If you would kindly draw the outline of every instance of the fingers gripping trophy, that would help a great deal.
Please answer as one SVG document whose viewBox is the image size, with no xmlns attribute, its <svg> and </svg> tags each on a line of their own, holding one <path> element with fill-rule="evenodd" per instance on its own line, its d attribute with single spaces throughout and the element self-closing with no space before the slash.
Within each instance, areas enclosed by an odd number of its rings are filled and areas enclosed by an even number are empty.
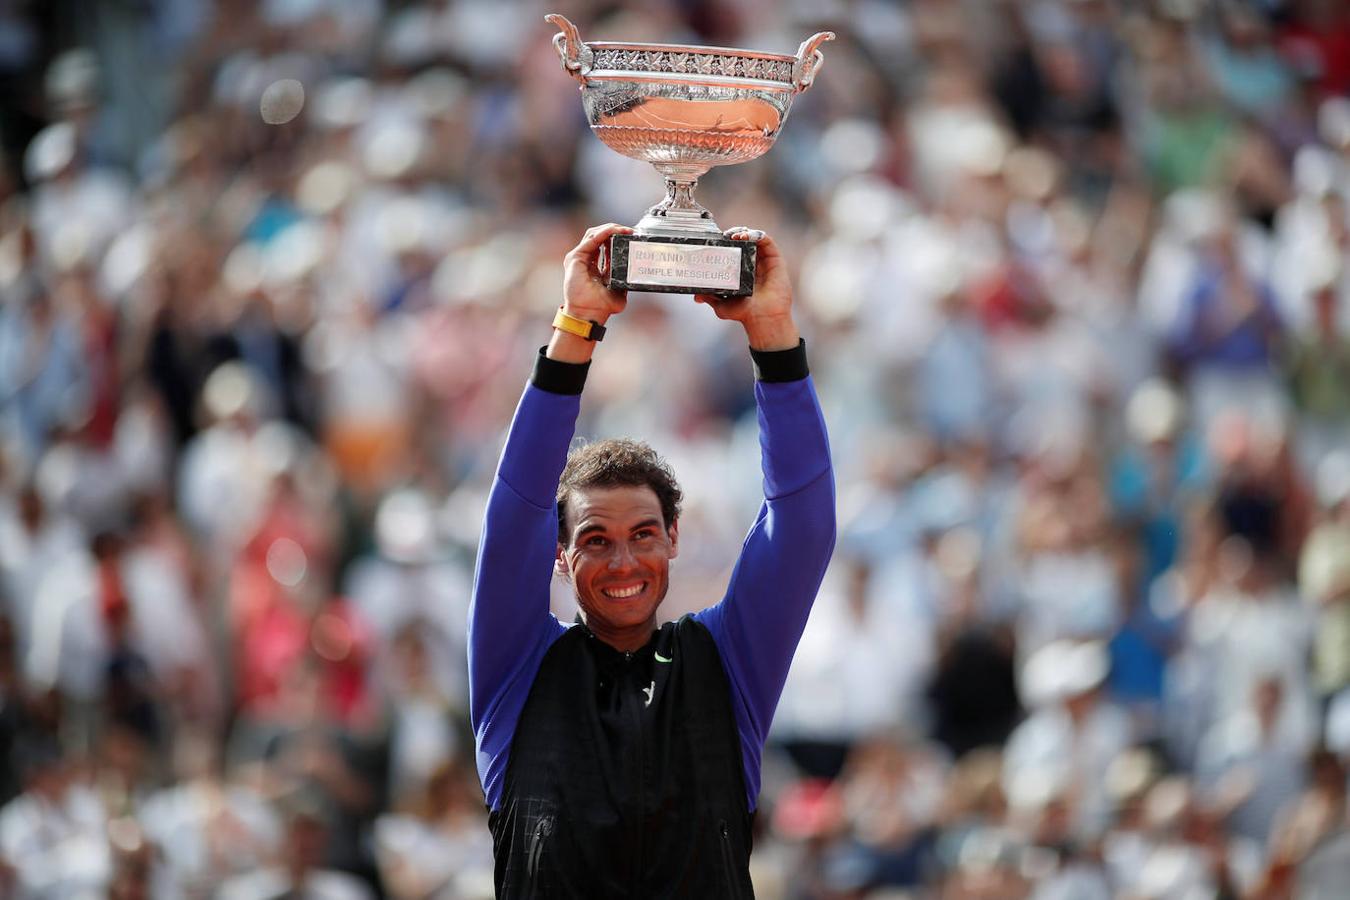
<svg viewBox="0 0 1350 900">
<path fill-rule="evenodd" d="M 629 157 L 650 162 L 666 179 L 666 198 L 648 210 L 632 232 L 612 234 L 600 265 L 610 289 L 686 293 L 725 298 L 744 297 L 754 292 L 757 253 L 752 232 L 722 233 L 709 212 L 692 197 L 699 178 L 713 166 L 744 162 L 759 157 L 772 146 L 785 123 L 794 97 L 811 86 L 823 60 L 819 45 L 834 38 L 833 32 L 819 32 L 802 43 L 795 56 L 717 47 L 615 42 L 583 42 L 574 24 L 560 14 L 545 17 L 561 31 L 553 39 L 564 68 L 578 81 L 589 126 L 607 146 Z"/>
</svg>

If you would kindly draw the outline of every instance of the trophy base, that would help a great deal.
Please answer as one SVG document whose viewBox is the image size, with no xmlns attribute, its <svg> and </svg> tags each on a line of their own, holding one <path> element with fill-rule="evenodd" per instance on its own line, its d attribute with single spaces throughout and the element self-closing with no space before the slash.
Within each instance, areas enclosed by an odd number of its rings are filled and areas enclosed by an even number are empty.
<svg viewBox="0 0 1350 900">
<path fill-rule="evenodd" d="M 607 284 L 610 289 L 678 293 L 705 294 L 727 298 L 746 296 L 753 292 L 755 273 L 755 245 L 751 242 L 730 240 L 720 236 L 698 237 L 678 237 L 632 234 L 619 234 L 612 237 L 609 245 L 610 263 Z"/>
</svg>

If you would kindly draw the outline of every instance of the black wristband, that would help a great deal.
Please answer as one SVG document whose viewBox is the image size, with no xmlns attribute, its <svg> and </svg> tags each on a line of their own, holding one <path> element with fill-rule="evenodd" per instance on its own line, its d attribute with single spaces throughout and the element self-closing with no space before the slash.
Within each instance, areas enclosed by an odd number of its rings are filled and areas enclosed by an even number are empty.
<svg viewBox="0 0 1350 900">
<path fill-rule="evenodd" d="M 757 380 L 768 383 L 781 383 L 802 380 L 809 375 L 804 339 L 799 339 L 799 343 L 795 348 L 773 351 L 764 351 L 750 350 Z"/>
<path fill-rule="evenodd" d="M 589 361 L 582 363 L 569 363 L 548 358 L 545 354 L 548 347 L 540 347 L 531 377 L 531 384 L 545 391 L 563 395 L 581 395 L 590 365 Z"/>
</svg>

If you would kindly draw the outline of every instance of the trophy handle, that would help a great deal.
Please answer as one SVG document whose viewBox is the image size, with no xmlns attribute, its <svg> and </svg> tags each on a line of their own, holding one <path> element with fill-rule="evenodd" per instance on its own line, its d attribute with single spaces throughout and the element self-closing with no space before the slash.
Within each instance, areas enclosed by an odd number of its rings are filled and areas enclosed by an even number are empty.
<svg viewBox="0 0 1350 900">
<path fill-rule="evenodd" d="M 823 60 L 823 54 L 817 49 L 820 44 L 834 39 L 836 35 L 832 32 L 819 32 L 801 43 L 798 50 L 796 61 L 793 68 L 793 76 L 796 92 L 800 93 L 810 87 Z"/>
<path fill-rule="evenodd" d="M 591 70 L 594 62 L 594 52 L 582 41 L 575 25 L 562 14 L 552 13 L 545 16 L 545 20 L 560 29 L 560 33 L 553 36 L 553 44 L 558 53 L 565 69 L 583 85 L 587 83 L 586 76 Z"/>
</svg>

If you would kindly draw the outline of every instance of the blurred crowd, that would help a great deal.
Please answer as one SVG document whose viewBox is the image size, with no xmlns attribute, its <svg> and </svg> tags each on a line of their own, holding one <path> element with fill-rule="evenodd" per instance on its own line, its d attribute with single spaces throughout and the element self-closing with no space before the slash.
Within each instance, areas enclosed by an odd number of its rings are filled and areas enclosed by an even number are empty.
<svg viewBox="0 0 1350 900">
<path fill-rule="evenodd" d="M 815 30 L 839 35 L 770 154 L 704 177 L 699 196 L 721 223 L 768 229 L 786 250 L 837 464 L 841 541 L 785 690 L 767 756 L 752 869 L 764 900 L 872 898 L 1334 898 L 1350 889 L 1350 68 L 1350 6 L 1338 0 L 291 0 L 0 0 L 0 896 L 22 898 L 490 898 L 491 848 L 466 717 L 464 621 L 482 506 L 506 425 L 559 297 L 562 257 L 591 223 L 636 221 L 663 194 L 659 175 L 594 139 L 542 15 L 565 12 L 589 39 L 698 43 L 790 52 Z M 683 297 L 636 295 L 596 359 L 583 403 L 582 434 L 642 437 L 669 457 L 687 492 L 681 557 L 665 612 L 672 617 L 717 601 L 760 496 L 751 373 L 742 337 Z"/>
</svg>

